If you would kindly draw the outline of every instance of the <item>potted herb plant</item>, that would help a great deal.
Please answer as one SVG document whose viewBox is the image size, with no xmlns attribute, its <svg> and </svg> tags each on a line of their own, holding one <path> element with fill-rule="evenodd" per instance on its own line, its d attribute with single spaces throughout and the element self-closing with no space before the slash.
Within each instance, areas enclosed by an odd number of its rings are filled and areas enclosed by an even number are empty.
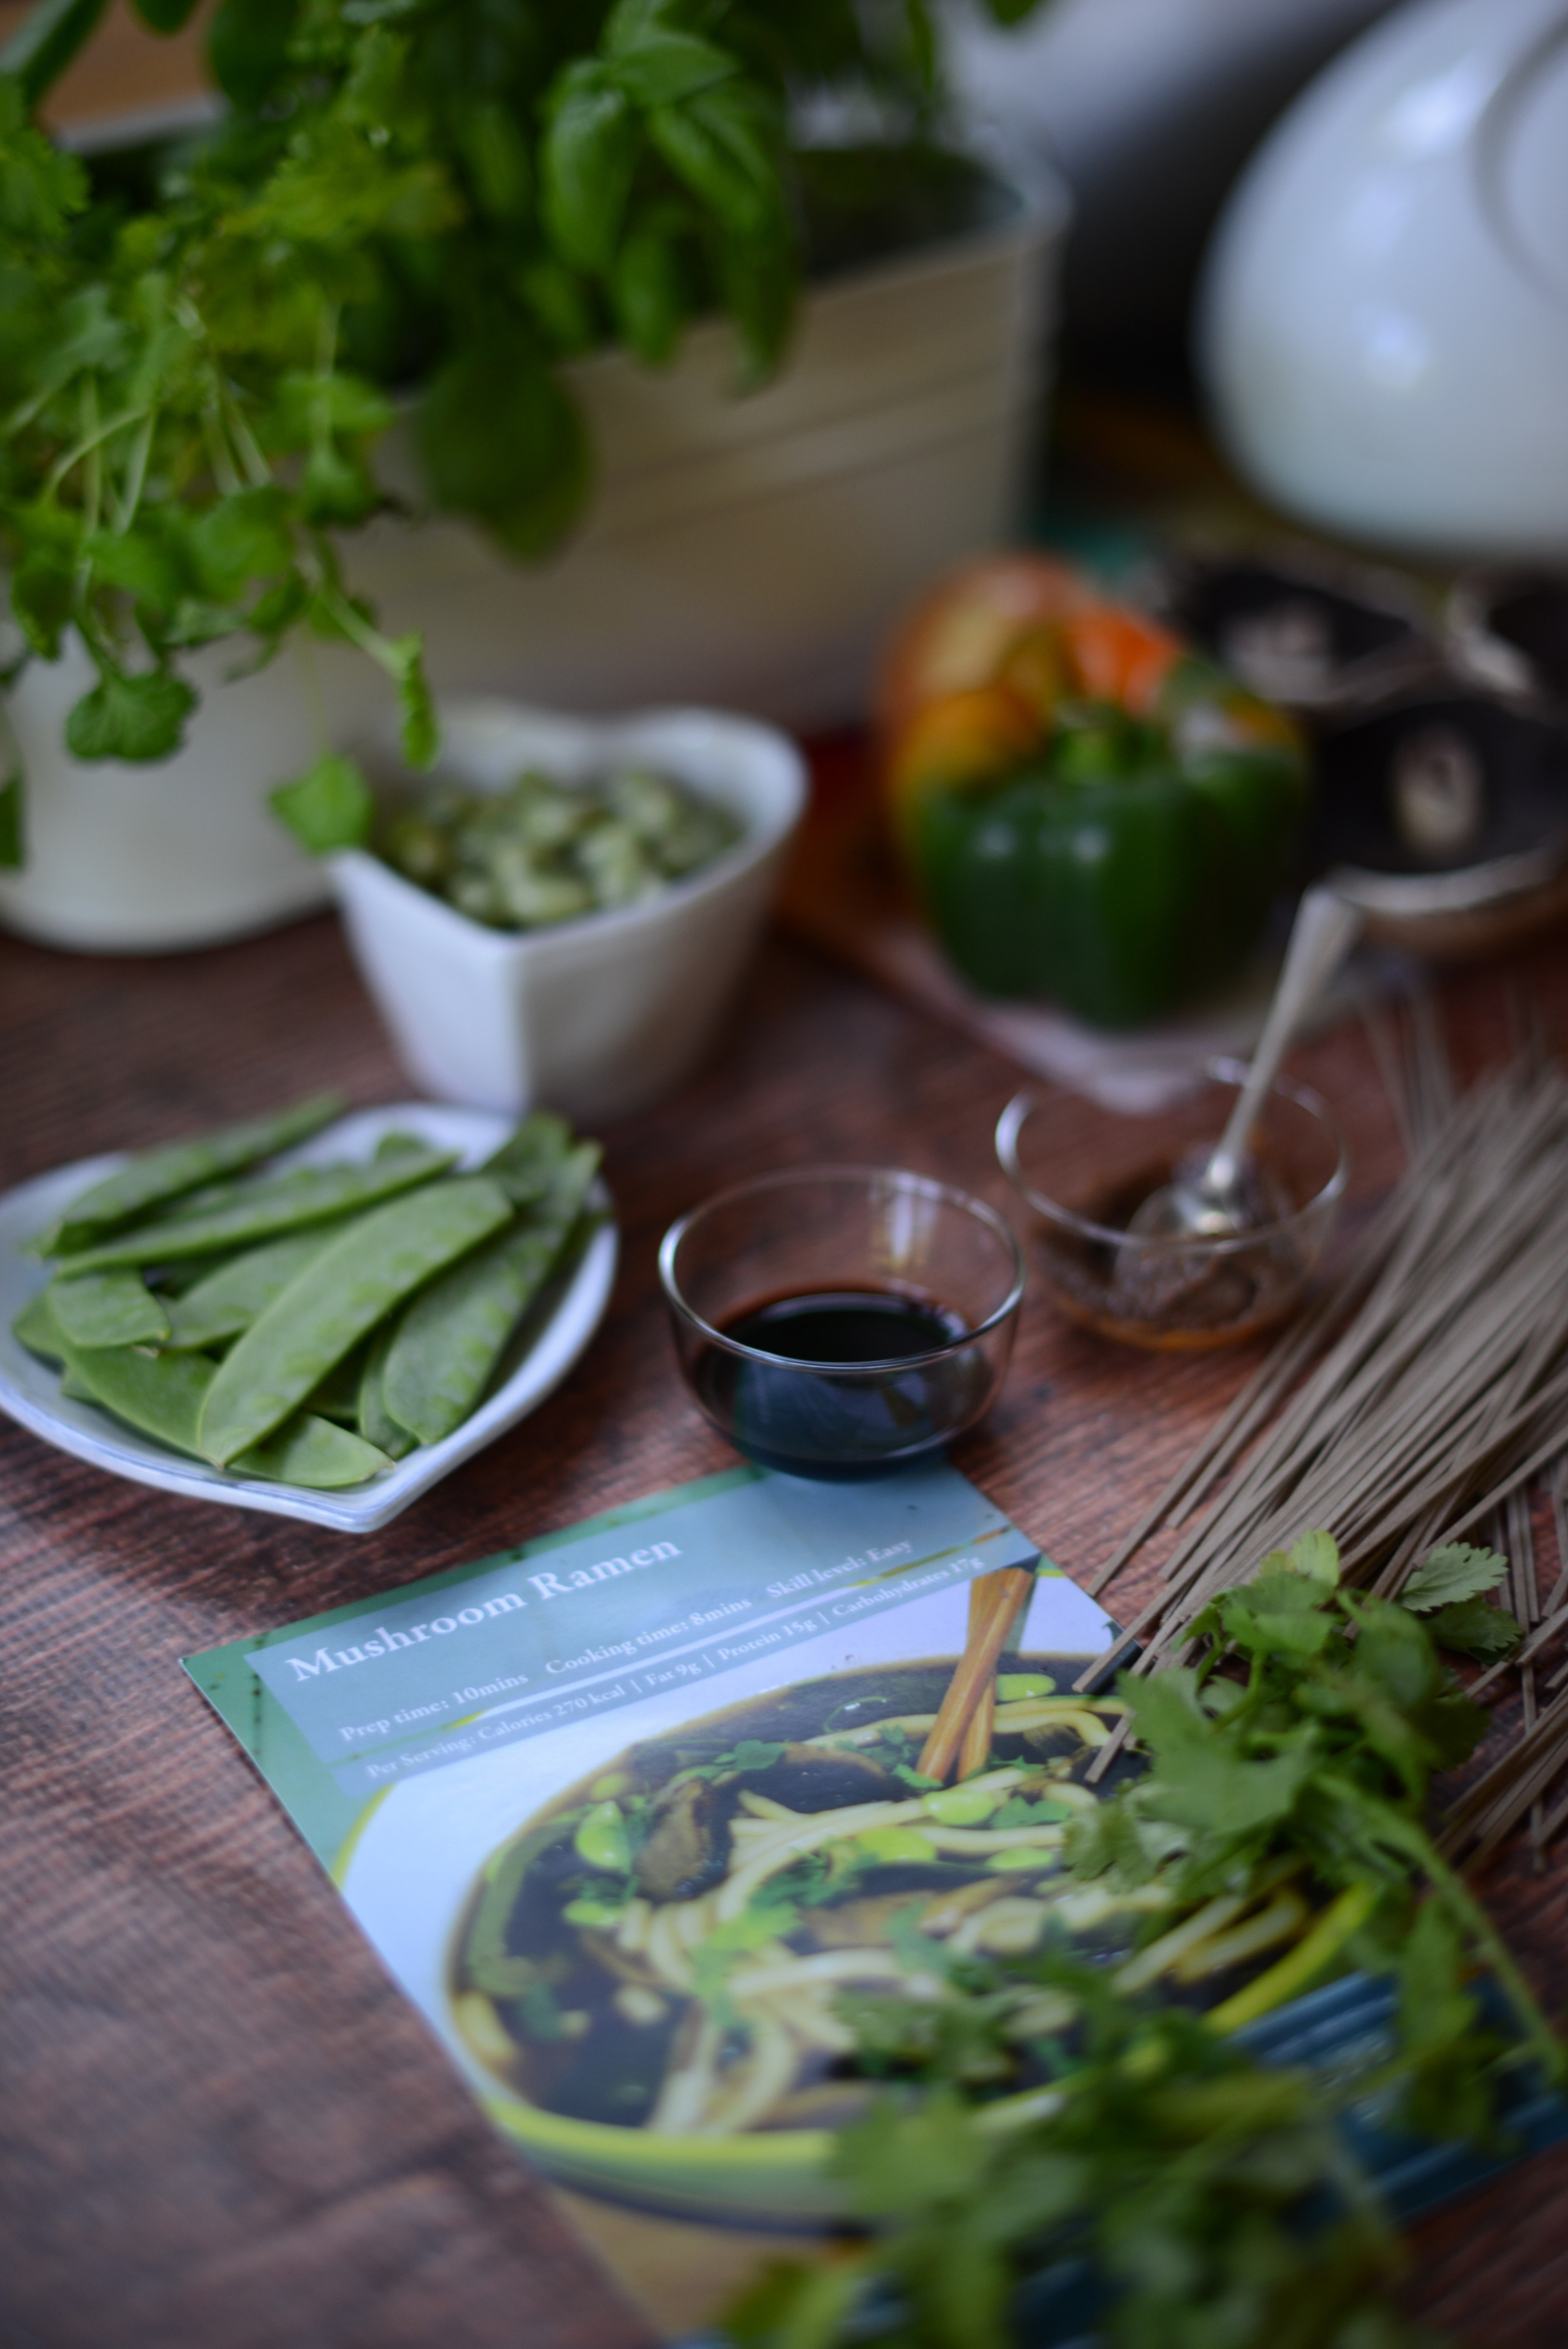
<svg viewBox="0 0 1568 2349">
<path fill-rule="evenodd" d="M 372 725 L 391 686 L 406 759 L 427 764 L 438 745 L 427 680 L 598 702 L 727 698 L 800 719 L 843 708 L 893 607 L 922 574 L 1004 526 L 1039 386 L 1048 251 L 1061 229 L 1060 200 L 1022 204 L 943 144 L 933 28 L 922 0 L 881 10 L 811 0 L 220 0 L 208 36 L 222 119 L 180 143 L 82 160 L 50 142 L 35 110 L 100 16 L 104 0 L 40 0 L 0 56 L 0 519 L 17 639 L 8 679 L 9 763 L 0 798 L 0 917 L 57 943 L 116 948 L 193 944 L 277 918 L 319 896 L 318 870 L 268 809 L 269 793 L 310 848 L 336 846 L 365 827 L 368 787 L 342 747 Z M 194 0 L 134 0 L 146 24 L 176 29 Z M 789 347 L 807 266 L 814 277 L 789 369 L 765 391 Z M 823 113 L 868 136 L 821 145 Z M 1033 0 L 989 0 L 1004 22 Z"/>
</svg>

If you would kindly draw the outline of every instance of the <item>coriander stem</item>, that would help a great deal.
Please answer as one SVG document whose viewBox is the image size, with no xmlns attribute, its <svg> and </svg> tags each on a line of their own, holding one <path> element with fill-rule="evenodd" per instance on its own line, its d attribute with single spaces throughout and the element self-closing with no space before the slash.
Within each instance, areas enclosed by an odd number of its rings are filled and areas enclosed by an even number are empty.
<svg viewBox="0 0 1568 2349">
<path fill-rule="evenodd" d="M 225 386 L 221 394 L 229 437 L 249 477 L 251 486 L 257 488 L 271 486 L 271 471 L 232 391 Z"/>
<path fill-rule="evenodd" d="M 87 432 L 59 458 L 47 476 L 40 494 L 42 503 L 51 500 L 74 467 L 99 446 L 126 426 L 136 422 L 147 413 L 146 406 L 126 410 Z"/>
<path fill-rule="evenodd" d="M 156 407 L 148 410 L 133 443 L 115 524 L 116 533 L 122 534 L 129 529 L 138 509 L 145 481 L 157 420 Z"/>
<path fill-rule="evenodd" d="M 88 536 L 96 532 L 100 523 L 103 487 L 102 437 L 98 430 L 99 413 L 96 373 L 89 371 L 84 378 L 82 393 L 82 411 L 84 457 L 84 527 Z"/>
<path fill-rule="evenodd" d="M 351 601 L 334 584 L 318 589 L 318 600 L 331 618 L 346 636 L 379 664 L 393 678 L 402 679 L 406 664 L 389 640 L 364 618 L 355 609 Z"/>
<path fill-rule="evenodd" d="M 227 497 L 238 493 L 243 485 L 237 472 L 222 428 L 218 397 L 215 393 L 202 408 L 201 422 L 215 480 L 221 496 Z"/>
</svg>

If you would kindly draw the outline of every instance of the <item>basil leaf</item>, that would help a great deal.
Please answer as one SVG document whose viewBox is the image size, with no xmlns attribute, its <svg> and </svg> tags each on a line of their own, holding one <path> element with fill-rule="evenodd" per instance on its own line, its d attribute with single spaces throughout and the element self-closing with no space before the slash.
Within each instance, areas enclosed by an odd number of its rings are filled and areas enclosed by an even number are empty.
<svg viewBox="0 0 1568 2349">
<path fill-rule="evenodd" d="M 67 747 L 77 759 L 92 760 L 114 758 L 132 762 L 151 762 L 171 757 L 181 745 L 185 720 L 196 705 L 197 695 L 185 681 L 171 670 L 159 668 L 132 674 L 106 666 L 97 686 L 73 707 L 65 726 Z"/>
<path fill-rule="evenodd" d="M 550 551 L 576 519 L 587 492 L 589 473 L 586 438 L 578 413 L 561 384 L 546 370 L 530 338 L 502 317 L 488 335 L 474 340 L 432 377 L 416 416 L 417 442 L 425 477 L 438 504 L 471 514 L 519 558 L 534 559 Z"/>
<path fill-rule="evenodd" d="M 0 74 L 14 76 L 20 84 L 28 112 L 36 105 L 88 40 L 103 13 L 107 0 L 38 0 L 0 50 Z"/>
<path fill-rule="evenodd" d="M 596 271 L 608 268 L 615 247 L 642 142 L 638 120 L 627 98 L 598 63 L 587 60 L 567 70 L 553 100 L 542 159 L 547 220 L 553 237 L 566 258 Z"/>
<path fill-rule="evenodd" d="M 208 32 L 208 56 L 220 89 L 237 106 L 256 109 L 264 102 L 286 67 L 289 43 L 297 12 L 297 0 L 222 0 Z"/>
<path fill-rule="evenodd" d="M 479 206 L 489 219 L 507 222 L 520 222 L 528 218 L 532 203 L 533 177 L 528 148 L 513 109 L 497 99 L 474 106 L 467 116 L 463 150 Z"/>
<path fill-rule="evenodd" d="M 787 232 L 769 232 L 760 236 L 731 239 L 724 258 L 723 282 L 726 306 L 740 334 L 743 356 L 740 389 L 753 389 L 772 375 L 787 343 L 794 318 L 797 275 L 795 249 Z"/>
<path fill-rule="evenodd" d="M 634 222 L 623 241 L 611 273 L 611 291 L 618 328 L 624 340 L 648 366 L 661 366 L 672 356 L 679 330 L 689 312 L 687 280 L 678 237 L 688 224 L 673 207 L 657 207 Z"/>
<path fill-rule="evenodd" d="M 727 228 L 740 235 L 760 235 L 778 224 L 785 213 L 776 127 L 757 86 L 739 83 L 702 92 L 678 106 L 655 107 L 647 117 L 649 136 L 677 177 L 708 205 Z"/>
<path fill-rule="evenodd" d="M 732 76 L 738 70 L 737 60 L 720 48 L 693 35 L 669 31 L 655 31 L 612 49 L 614 82 L 638 105 L 647 108 L 674 104 Z"/>
<path fill-rule="evenodd" d="M 149 28 L 161 34 L 171 34 L 179 31 L 194 14 L 200 0 L 131 0 L 135 12 Z"/>
<path fill-rule="evenodd" d="M 301 776 L 269 794 L 269 805 L 311 854 L 323 855 L 343 848 L 364 846 L 369 840 L 374 814 L 374 801 L 361 770 L 354 760 L 338 754 L 326 754 Z"/>
</svg>

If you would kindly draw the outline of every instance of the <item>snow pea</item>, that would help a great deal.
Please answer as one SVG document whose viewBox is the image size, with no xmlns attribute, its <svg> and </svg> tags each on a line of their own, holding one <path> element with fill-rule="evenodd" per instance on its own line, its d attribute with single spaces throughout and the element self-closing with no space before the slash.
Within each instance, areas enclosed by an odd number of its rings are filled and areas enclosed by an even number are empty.
<svg viewBox="0 0 1568 2349">
<path fill-rule="evenodd" d="M 13 1335 L 24 1347 L 36 1356 L 56 1366 L 63 1361 L 59 1336 L 47 1289 L 34 1296 L 14 1318 L 11 1326 Z"/>
<path fill-rule="evenodd" d="M 471 1412 L 513 1334 L 556 1264 L 580 1212 L 602 1153 L 591 1143 L 572 1150 L 557 1166 L 544 1200 L 521 1221 L 457 1264 L 414 1297 L 400 1317 L 382 1371 L 382 1399 L 387 1415 L 428 1444 L 450 1434 Z"/>
<path fill-rule="evenodd" d="M 146 1225 L 66 1259 L 61 1269 L 72 1273 L 126 1264 L 158 1264 L 264 1239 L 347 1215 L 429 1183 L 453 1163 L 452 1154 L 423 1150 L 416 1158 L 413 1150 L 362 1165 L 303 1169 L 268 1189 L 268 1195 L 242 1199 L 206 1215 Z"/>
<path fill-rule="evenodd" d="M 67 1375 L 94 1400 L 132 1427 L 193 1456 L 202 1457 L 197 1436 L 202 1405 L 216 1375 L 213 1363 L 196 1354 L 153 1353 L 137 1347 L 80 1348 L 63 1340 Z M 370 1444 L 326 1421 L 301 1414 L 265 1443 L 241 1451 L 228 1463 L 234 1471 L 316 1488 L 334 1489 L 361 1483 L 391 1463 Z"/>
<path fill-rule="evenodd" d="M 204 1216 L 233 1206 L 311 1196 L 322 1176 L 338 1177 L 363 1171 L 363 1161 L 337 1160 L 291 1167 L 274 1173 L 242 1175 L 237 1180 L 205 1186 L 165 1207 L 155 1211 L 149 1222 L 159 1225 L 199 1215 Z M 386 1136 L 371 1156 L 379 1167 L 390 1159 L 428 1161 L 433 1153 L 450 1161 L 450 1153 L 434 1152 L 434 1147 L 409 1134 L 395 1134 Z"/>
<path fill-rule="evenodd" d="M 282 1237 L 237 1255 L 197 1283 L 181 1296 L 168 1301 L 169 1344 L 177 1350 L 205 1349 L 241 1334 L 304 1267 L 339 1235 L 330 1224 Z"/>
<path fill-rule="evenodd" d="M 500 1184 L 516 1206 L 529 1206 L 544 1196 L 554 1175 L 572 1149 L 572 1132 L 565 1120 L 550 1112 L 540 1111 L 529 1116 L 480 1169 Z"/>
<path fill-rule="evenodd" d="M 28 1243 L 29 1252 L 39 1255 L 73 1254 L 140 1214 L 219 1177 L 256 1163 L 307 1138 L 342 1114 L 346 1104 L 339 1094 L 318 1095 L 267 1117 L 246 1121 L 132 1157 L 125 1166 L 76 1195 L 54 1225 Z"/>
<path fill-rule="evenodd" d="M 416 1438 L 393 1419 L 385 1403 L 383 1379 L 386 1356 L 400 1324 L 394 1317 L 384 1322 L 372 1336 L 361 1375 L 357 1423 L 362 1437 L 397 1460 L 416 1447 Z"/>
<path fill-rule="evenodd" d="M 153 1296 L 138 1273 L 128 1268 L 84 1273 L 71 1278 L 57 1277 L 50 1291 L 51 1310 L 61 1335 L 80 1346 L 115 1346 L 157 1343 L 169 1337 L 170 1323 L 164 1305 Z"/>
<path fill-rule="evenodd" d="M 292 1412 L 363 1337 L 416 1288 L 512 1219 L 506 1193 L 483 1175 L 443 1181 L 359 1217 L 262 1312 L 220 1366 L 202 1408 L 198 1436 L 203 1454 L 222 1465 L 267 1436 Z"/>
</svg>

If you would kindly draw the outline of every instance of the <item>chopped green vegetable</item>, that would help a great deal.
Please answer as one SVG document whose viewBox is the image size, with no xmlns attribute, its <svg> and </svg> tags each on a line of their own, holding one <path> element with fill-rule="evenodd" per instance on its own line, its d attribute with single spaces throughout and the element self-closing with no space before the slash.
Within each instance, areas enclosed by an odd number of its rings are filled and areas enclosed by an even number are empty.
<svg viewBox="0 0 1568 2349">
<path fill-rule="evenodd" d="M 658 896 L 673 882 L 709 863 L 738 839 L 740 827 L 730 812 L 666 777 L 627 768 L 599 785 L 564 786 L 535 772 L 522 775 L 508 791 L 483 794 L 445 781 L 430 786 L 387 826 L 381 845 L 386 859 L 416 885 L 436 893 L 468 916 L 498 928 L 529 929 Z"/>
</svg>

